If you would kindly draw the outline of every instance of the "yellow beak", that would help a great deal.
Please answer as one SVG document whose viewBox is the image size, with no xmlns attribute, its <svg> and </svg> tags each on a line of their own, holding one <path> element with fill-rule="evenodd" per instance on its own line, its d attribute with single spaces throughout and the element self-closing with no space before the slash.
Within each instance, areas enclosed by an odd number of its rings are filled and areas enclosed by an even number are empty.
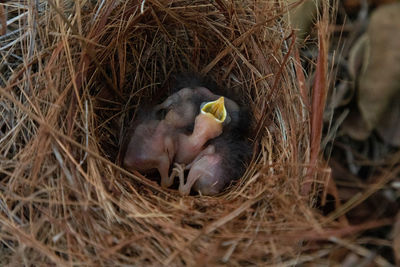
<svg viewBox="0 0 400 267">
<path fill-rule="evenodd" d="M 225 121 L 227 114 L 226 109 L 224 103 L 224 97 L 220 97 L 218 100 L 214 101 L 208 102 L 202 107 L 201 112 L 203 114 L 209 114 L 213 116 L 217 122 L 222 123 Z"/>
</svg>

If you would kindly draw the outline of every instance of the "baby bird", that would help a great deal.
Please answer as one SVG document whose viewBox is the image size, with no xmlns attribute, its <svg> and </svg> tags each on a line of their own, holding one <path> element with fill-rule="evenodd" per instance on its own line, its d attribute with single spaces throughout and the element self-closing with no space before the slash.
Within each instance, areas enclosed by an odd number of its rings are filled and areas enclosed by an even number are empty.
<svg viewBox="0 0 400 267">
<path fill-rule="evenodd" d="M 177 163 L 172 175 L 178 173 L 180 182 L 179 190 L 182 195 L 188 195 L 192 189 L 202 195 L 215 195 L 223 191 L 230 182 L 239 178 L 243 175 L 245 168 L 244 164 L 247 162 L 250 157 L 251 147 L 247 142 L 229 134 L 224 134 L 212 140 L 211 140 L 209 145 L 195 158 L 193 162 L 186 167 L 189 171 L 186 183 L 184 181 L 184 169 Z"/>
<path fill-rule="evenodd" d="M 173 181 L 169 177 L 169 169 L 175 155 L 177 144 L 177 136 L 174 127 L 167 122 L 162 120 L 150 119 L 138 125 L 131 136 L 124 156 L 123 163 L 128 170 L 134 170 L 146 172 L 156 168 L 161 175 L 161 186 L 168 187 L 172 185 Z"/>
<path fill-rule="evenodd" d="M 218 89 L 215 83 L 200 77 L 194 74 L 181 74 L 177 79 L 177 83 L 175 87 L 180 90 L 170 96 L 162 103 L 155 108 L 157 112 L 164 111 L 166 114 L 165 119 L 176 127 L 181 128 L 187 128 L 194 124 L 194 120 L 198 113 L 202 103 L 216 100 L 222 96 L 214 93 Z M 231 99 L 224 97 L 227 113 L 227 117 L 223 124 L 229 129 L 237 128 L 239 123 L 240 109 L 239 105 Z"/>
<path fill-rule="evenodd" d="M 166 113 L 164 120 L 168 121 L 172 125 L 177 128 L 184 128 L 194 123 L 195 118 L 199 111 L 201 103 L 206 99 L 200 97 L 194 89 L 188 88 L 184 88 L 168 97 L 165 101 L 155 107 L 156 112 L 165 111 Z"/>
<path fill-rule="evenodd" d="M 146 172 L 156 168 L 159 172 L 161 177 L 161 186 L 168 187 L 172 185 L 174 177 L 169 177 L 169 168 L 175 157 L 184 162 L 190 162 L 202 150 L 205 143 L 210 139 L 214 138 L 222 133 L 222 124 L 226 118 L 226 111 L 223 96 L 216 101 L 212 101 L 205 104 L 202 108 L 200 114 L 196 116 L 193 133 L 189 135 L 184 134 L 177 126 L 180 121 L 172 122 L 167 119 L 161 120 L 156 119 L 156 112 L 151 111 L 145 119 L 141 118 L 141 123 L 137 122 L 137 125 L 130 137 L 124 157 L 123 164 L 127 169 Z"/>
<path fill-rule="evenodd" d="M 202 151 L 211 151 L 211 148 L 203 150 L 208 141 L 219 136 L 223 131 L 230 134 L 243 132 L 243 122 L 248 123 L 249 120 L 243 120 L 243 111 L 235 101 L 218 95 L 209 90 L 217 88 L 213 85 L 195 75 L 188 75 L 185 79 L 180 81 L 177 87 L 181 89 L 169 97 L 163 102 L 155 107 L 144 117 L 135 121 L 136 127 L 127 140 L 127 144 L 122 164 L 129 170 L 135 170 L 143 172 L 147 172 L 153 169 L 157 169 L 161 177 L 161 186 L 166 187 L 172 186 L 175 175 L 168 176 L 170 165 L 174 162 L 189 164 L 196 158 L 200 161 L 193 164 L 193 172 L 206 163 L 202 163 L 205 159 L 218 158 L 222 162 L 227 162 L 222 152 L 228 149 L 216 149 L 215 153 L 204 154 L 202 158 L 196 157 Z M 220 173 L 222 165 L 217 164 L 213 170 L 216 174 Z M 215 141 L 214 148 L 227 141 Z M 236 147 L 232 142 L 232 150 Z M 193 129 L 188 131 L 188 127 Z M 221 148 L 226 147 L 222 144 Z"/>
<path fill-rule="evenodd" d="M 227 117 L 227 112 L 224 103 L 224 97 L 220 97 L 218 100 L 209 102 L 203 105 L 200 111 L 200 114 L 196 116 L 195 121 L 194 127 L 193 131 L 191 135 L 179 134 L 178 139 L 178 147 L 175 160 L 175 162 L 189 164 L 204 148 L 204 146 L 208 140 L 212 139 L 218 136 L 222 133 L 223 128 L 223 124 Z"/>
</svg>

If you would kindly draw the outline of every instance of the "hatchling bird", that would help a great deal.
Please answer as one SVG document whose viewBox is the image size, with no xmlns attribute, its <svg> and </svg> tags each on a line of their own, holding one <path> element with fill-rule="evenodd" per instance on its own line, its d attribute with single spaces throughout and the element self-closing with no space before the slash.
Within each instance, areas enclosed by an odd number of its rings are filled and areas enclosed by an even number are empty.
<svg viewBox="0 0 400 267">
<path fill-rule="evenodd" d="M 204 145 L 210 140 L 220 135 L 223 130 L 223 124 L 227 117 L 227 112 L 224 103 L 224 97 L 220 97 L 218 100 L 205 103 L 201 108 L 200 113 L 196 116 L 194 126 L 193 132 L 189 135 L 182 133 L 178 134 L 178 145 L 175 160 L 176 162 L 188 164 L 204 149 Z"/>
<path fill-rule="evenodd" d="M 163 102 L 155 107 L 157 112 L 164 111 L 165 115 L 165 119 L 178 128 L 192 129 L 195 118 L 199 113 L 201 106 L 206 102 L 215 101 L 222 96 L 215 93 L 220 90 L 217 85 L 210 80 L 207 79 L 194 74 L 182 74 L 178 76 L 174 91 L 176 91 Z M 227 112 L 227 116 L 223 124 L 228 130 L 238 127 L 239 119 L 241 110 L 238 104 L 234 101 L 224 96 L 224 100 Z"/>
<path fill-rule="evenodd" d="M 154 169 L 157 169 L 161 178 L 161 186 L 168 187 L 174 182 L 169 179 L 169 170 L 174 158 L 177 146 L 177 135 L 174 127 L 167 122 L 162 120 L 157 120 L 153 118 L 147 118 L 135 128 L 131 136 L 128 136 L 129 140 L 124 157 L 123 163 L 126 168 L 131 171 L 135 170 L 143 172 L 147 172 Z"/>
<path fill-rule="evenodd" d="M 159 121 L 155 111 L 150 111 L 147 117 L 141 117 L 137 125 L 132 134 L 128 136 L 129 140 L 124 157 L 123 164 L 127 169 L 145 172 L 155 169 L 159 171 L 161 178 L 161 186 L 168 187 L 172 185 L 174 179 L 168 176 L 170 166 L 176 157 L 185 162 L 190 162 L 204 147 L 204 145 L 208 140 L 216 137 L 222 133 L 222 124 L 226 118 L 226 111 L 223 96 L 216 101 L 212 101 L 204 104 L 201 110 L 195 119 L 194 128 L 192 133 L 188 135 L 183 132 L 177 127 L 178 122 L 165 119 Z"/>
<path fill-rule="evenodd" d="M 184 169 L 180 164 L 175 164 L 176 166 L 173 170 L 171 177 L 178 174 L 179 178 L 179 190 L 182 195 L 189 195 L 192 190 L 202 195 L 207 195 L 211 196 L 221 193 L 232 181 L 241 177 L 245 170 L 245 163 L 249 160 L 251 153 L 251 148 L 248 142 L 237 136 L 228 133 L 223 134 L 216 138 L 211 140 L 206 148 L 197 155 L 193 162 L 188 165 Z M 189 170 L 186 183 L 184 177 L 184 170 Z"/>
<path fill-rule="evenodd" d="M 231 132 L 243 132 L 243 121 L 247 124 L 248 120 L 243 120 L 243 114 L 247 114 L 232 100 L 218 95 L 211 91 L 217 88 L 215 84 L 195 75 L 182 75 L 176 86 L 178 91 L 170 96 L 163 102 L 147 112 L 145 116 L 139 116 L 140 119 L 134 121 L 137 126 L 127 139 L 123 163 L 126 169 L 147 172 L 153 169 L 157 169 L 161 177 L 161 185 L 168 188 L 173 182 L 173 177 L 168 176 L 170 166 L 174 161 L 187 164 L 191 162 L 204 148 L 208 141 L 220 135 L 222 131 Z"/>
</svg>

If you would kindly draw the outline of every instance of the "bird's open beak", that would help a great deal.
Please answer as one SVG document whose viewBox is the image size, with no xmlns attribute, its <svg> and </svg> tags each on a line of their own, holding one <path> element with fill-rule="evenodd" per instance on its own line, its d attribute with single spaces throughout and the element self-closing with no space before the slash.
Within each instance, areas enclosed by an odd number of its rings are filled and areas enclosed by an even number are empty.
<svg viewBox="0 0 400 267">
<path fill-rule="evenodd" d="M 208 115 L 212 115 L 215 120 L 220 123 L 223 123 L 225 120 L 227 116 L 227 112 L 224 103 L 224 97 L 220 97 L 218 100 L 205 103 L 203 107 L 201 109 L 201 113 L 204 114 Z"/>
</svg>

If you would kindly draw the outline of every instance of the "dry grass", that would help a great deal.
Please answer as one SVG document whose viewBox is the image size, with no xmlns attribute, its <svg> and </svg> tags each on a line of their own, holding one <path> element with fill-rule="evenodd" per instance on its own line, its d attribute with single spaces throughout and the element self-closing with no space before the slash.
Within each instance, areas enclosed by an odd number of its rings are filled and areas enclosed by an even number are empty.
<svg viewBox="0 0 400 267">
<path fill-rule="evenodd" d="M 0 264 L 23 265 L 47 264 L 88 266 L 134 264 L 141 265 L 183 265 L 222 264 L 229 261 L 229 265 L 290 265 L 313 261 L 326 262 L 331 249 L 345 246 L 342 240 L 329 238 L 351 234 L 377 225 L 347 226 L 335 219 L 340 216 L 325 217 L 314 209 L 318 195 L 328 182 L 329 170 L 320 163 L 319 148 L 321 129 L 317 126 L 322 117 L 326 86 L 326 49 L 322 48 L 314 94 L 322 102 L 310 109 L 311 95 L 306 87 L 292 31 L 280 20 L 287 9 L 283 3 L 243 1 L 169 1 L 159 0 L 137 1 L 63 1 L 50 0 L 23 4 L 9 3 L 3 4 L 9 23 L 7 35 L 0 36 L 0 160 L 0 255 Z M 129 173 L 116 164 L 119 147 L 127 125 L 140 104 L 158 102 L 168 94 L 171 74 L 189 70 L 211 76 L 227 89 L 227 95 L 237 95 L 250 105 L 254 120 L 254 133 L 250 138 L 254 145 L 253 158 L 243 178 L 226 193 L 218 197 L 181 196 L 174 190 L 166 190 L 137 173 Z M 327 17 L 323 17 L 320 29 L 320 42 L 327 42 Z M 312 240 L 326 240 L 321 248 Z M 380 225 L 391 223 L 383 220 Z"/>
</svg>

